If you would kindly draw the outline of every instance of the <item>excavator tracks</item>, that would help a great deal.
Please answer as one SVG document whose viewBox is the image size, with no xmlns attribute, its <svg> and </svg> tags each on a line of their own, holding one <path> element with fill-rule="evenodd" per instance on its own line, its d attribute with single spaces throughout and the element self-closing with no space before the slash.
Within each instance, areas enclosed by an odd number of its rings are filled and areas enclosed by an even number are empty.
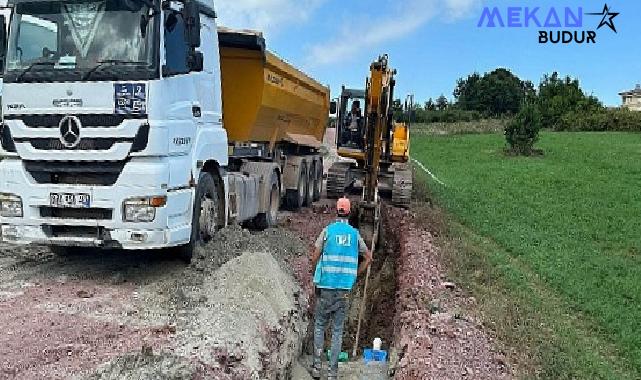
<svg viewBox="0 0 641 380">
<path fill-rule="evenodd" d="M 412 172 L 410 166 L 407 164 L 394 164 L 394 172 L 392 192 L 392 204 L 398 207 L 409 208 L 411 200 L 413 180 L 412 179 Z"/>
<path fill-rule="evenodd" d="M 345 195 L 347 187 L 351 185 L 350 172 L 351 164 L 343 162 L 335 162 L 328 171 L 327 178 L 327 183 L 326 187 L 327 191 L 327 197 L 331 199 L 336 199 Z"/>
</svg>

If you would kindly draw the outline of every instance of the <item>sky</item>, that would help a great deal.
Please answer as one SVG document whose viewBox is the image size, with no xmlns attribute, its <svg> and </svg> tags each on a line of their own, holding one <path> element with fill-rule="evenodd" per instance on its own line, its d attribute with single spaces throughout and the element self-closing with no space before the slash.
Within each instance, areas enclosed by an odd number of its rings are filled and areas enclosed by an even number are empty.
<svg viewBox="0 0 641 380">
<path fill-rule="evenodd" d="M 621 105 L 619 92 L 632 89 L 641 81 L 641 35 L 637 26 L 641 20 L 641 0 L 607 0 L 609 10 L 620 14 L 612 19 L 617 33 L 604 26 L 597 30 L 597 44 L 538 44 L 538 31 L 547 28 L 495 28 L 477 27 L 484 7 L 499 7 L 507 24 L 507 7 L 541 7 L 539 19 L 543 22 L 551 5 L 562 12 L 565 7 L 583 7 L 585 13 L 602 12 L 605 4 L 600 0 L 567 1 L 535 0 L 253 0 L 214 0 L 221 26 L 261 30 L 265 35 L 268 49 L 304 71 L 322 83 L 330 86 L 333 98 L 338 95 L 341 85 L 354 88 L 363 88 L 370 64 L 381 54 L 388 53 L 391 67 L 398 69 L 396 97 L 401 98 L 410 93 L 421 103 L 431 97 L 435 99 L 442 94 L 452 100 L 457 79 L 475 72 L 484 73 L 499 67 L 507 68 L 520 77 L 538 84 L 543 74 L 555 71 L 578 78 L 585 92 L 596 96 L 607 106 Z M 584 30 L 595 30 L 603 17 L 584 15 Z"/>
</svg>

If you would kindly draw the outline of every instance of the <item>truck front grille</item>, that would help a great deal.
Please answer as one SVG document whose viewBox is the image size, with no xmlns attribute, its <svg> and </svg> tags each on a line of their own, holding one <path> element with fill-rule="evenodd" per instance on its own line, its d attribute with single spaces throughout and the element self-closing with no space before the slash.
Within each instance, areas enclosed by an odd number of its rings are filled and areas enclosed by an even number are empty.
<svg viewBox="0 0 641 380">
<path fill-rule="evenodd" d="M 111 186 L 115 184 L 124 168 L 126 161 L 112 162 L 57 162 L 32 161 L 23 161 L 26 170 L 34 179 L 38 184 L 62 184 L 85 185 Z"/>
<path fill-rule="evenodd" d="M 31 139 L 30 143 L 33 148 L 40 150 L 107 150 L 111 149 L 118 140 L 113 138 L 83 138 L 75 148 L 66 148 L 59 139 L 53 138 L 39 138 L 37 139 Z M 134 140 L 127 140 L 128 143 Z"/>
<path fill-rule="evenodd" d="M 96 127 L 112 127 L 119 126 L 127 118 L 131 118 L 130 115 L 104 114 L 80 114 L 75 116 L 77 116 L 82 124 L 82 126 L 87 128 Z M 17 119 L 22 121 L 27 127 L 34 128 L 57 128 L 60 122 L 65 115 L 57 114 L 42 114 L 40 115 L 5 115 L 5 119 Z M 136 118 L 143 118 L 142 116 Z"/>
<path fill-rule="evenodd" d="M 44 207 L 40 207 L 40 216 L 44 218 L 69 219 L 80 220 L 111 220 L 113 215 L 113 210 L 104 208 L 66 208 Z"/>
</svg>

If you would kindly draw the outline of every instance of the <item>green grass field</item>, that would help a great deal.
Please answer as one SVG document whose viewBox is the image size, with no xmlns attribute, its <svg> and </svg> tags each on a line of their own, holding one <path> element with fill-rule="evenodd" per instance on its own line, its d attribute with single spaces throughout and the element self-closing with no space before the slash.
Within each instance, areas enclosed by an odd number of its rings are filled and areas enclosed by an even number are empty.
<svg viewBox="0 0 641 380">
<path fill-rule="evenodd" d="M 542 133 L 538 147 L 544 150 L 544 157 L 522 158 L 507 157 L 501 152 L 505 145 L 503 135 L 431 136 L 419 133 L 413 136 L 412 155 L 432 171 L 447 186 L 442 186 L 424 176 L 433 195 L 451 217 L 449 234 L 454 252 L 450 255 L 455 269 L 454 275 L 476 295 L 489 324 L 518 359 L 523 377 L 559 379 L 641 379 L 641 135 L 620 133 Z"/>
</svg>

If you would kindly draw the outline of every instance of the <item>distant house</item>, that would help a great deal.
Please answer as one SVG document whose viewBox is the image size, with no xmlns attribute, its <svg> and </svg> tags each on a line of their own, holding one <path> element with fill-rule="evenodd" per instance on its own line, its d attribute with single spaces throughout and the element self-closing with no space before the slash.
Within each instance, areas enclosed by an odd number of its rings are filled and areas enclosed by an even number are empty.
<svg viewBox="0 0 641 380">
<path fill-rule="evenodd" d="M 622 98 L 622 106 L 629 109 L 633 111 L 641 111 L 641 84 L 637 84 L 635 89 L 629 91 L 623 92 L 619 94 Z"/>
</svg>

